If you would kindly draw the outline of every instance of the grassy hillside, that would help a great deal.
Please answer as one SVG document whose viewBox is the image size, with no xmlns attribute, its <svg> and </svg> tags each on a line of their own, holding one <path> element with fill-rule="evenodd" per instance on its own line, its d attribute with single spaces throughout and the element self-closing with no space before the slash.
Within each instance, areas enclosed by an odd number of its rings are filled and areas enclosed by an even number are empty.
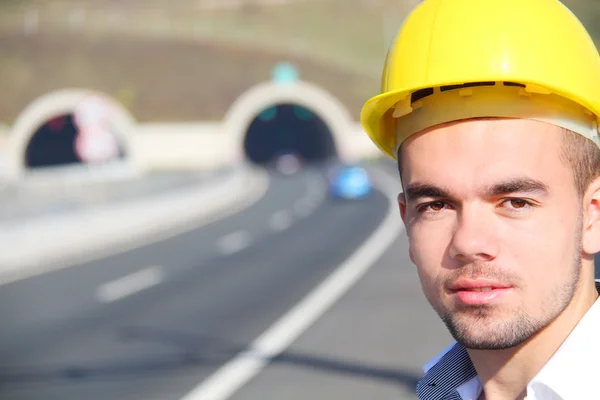
<svg viewBox="0 0 600 400">
<path fill-rule="evenodd" d="M 28 103 L 43 93 L 67 87 L 83 87 L 102 91 L 116 98 L 141 121 L 193 121 L 207 119 L 220 119 L 238 96 L 252 85 L 270 79 L 271 68 L 281 59 L 278 55 L 264 51 L 251 51 L 239 46 L 210 44 L 179 40 L 161 41 L 143 38 L 125 40 L 108 37 L 96 39 L 71 35 L 39 36 L 32 38 L 5 35 L 0 37 L 0 52 L 11 56 L 0 59 L 1 86 L 3 93 L 0 97 L 0 116 L 10 123 Z M 301 77 L 322 86 L 343 100 L 354 115 L 358 115 L 364 93 L 373 92 L 372 80 L 360 75 L 342 71 L 298 57 L 285 57 L 298 66 Z"/>
<path fill-rule="evenodd" d="M 141 120 L 193 120 L 201 118 L 220 118 L 237 95 L 252 84 L 268 78 L 271 67 L 279 60 L 292 60 L 299 66 L 302 77 L 320 84 L 341 98 L 357 118 L 361 102 L 378 89 L 380 69 L 388 45 L 404 16 L 418 0 L 243 0 L 46 0 L 0 0 L 0 84 L 4 94 L 0 97 L 0 120 L 10 123 L 21 109 L 34 98 L 50 90 L 68 86 L 84 86 L 104 91 L 118 98 Z M 600 16 L 600 0 L 564 0 L 600 43 L 600 27 L 596 23 Z"/>
</svg>

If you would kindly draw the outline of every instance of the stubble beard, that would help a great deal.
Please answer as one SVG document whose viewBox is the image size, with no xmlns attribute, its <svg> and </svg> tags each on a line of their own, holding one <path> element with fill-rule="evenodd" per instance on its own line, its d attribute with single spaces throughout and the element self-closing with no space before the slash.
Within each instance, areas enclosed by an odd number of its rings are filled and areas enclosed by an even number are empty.
<svg viewBox="0 0 600 400">
<path fill-rule="evenodd" d="M 577 234 L 574 260 L 569 271 L 570 278 L 564 281 L 553 293 L 551 297 L 542 302 L 541 308 L 543 312 L 540 316 L 535 316 L 523 305 L 513 312 L 509 318 L 499 319 L 494 306 L 486 306 L 470 307 L 454 312 L 438 309 L 436 310 L 449 331 L 456 341 L 466 348 L 480 350 L 501 350 L 515 347 L 527 341 L 555 320 L 565 309 L 570 303 L 575 293 L 580 279 L 582 263 L 581 242 L 581 229 L 578 229 Z M 485 270 L 485 266 L 480 265 L 477 270 Z"/>
</svg>

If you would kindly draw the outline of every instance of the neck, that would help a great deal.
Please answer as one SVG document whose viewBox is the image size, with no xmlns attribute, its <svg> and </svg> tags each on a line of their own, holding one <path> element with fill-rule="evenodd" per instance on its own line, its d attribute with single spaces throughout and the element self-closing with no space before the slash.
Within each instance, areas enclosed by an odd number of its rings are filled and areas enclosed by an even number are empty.
<svg viewBox="0 0 600 400">
<path fill-rule="evenodd" d="M 527 393 L 527 385 L 535 376 L 568 336 L 580 320 L 591 307 L 598 297 L 592 273 L 581 278 L 574 296 L 570 303 L 556 319 L 541 331 L 524 343 L 516 347 L 503 350 L 475 350 L 467 349 L 483 387 L 485 400 L 524 399 Z"/>
</svg>

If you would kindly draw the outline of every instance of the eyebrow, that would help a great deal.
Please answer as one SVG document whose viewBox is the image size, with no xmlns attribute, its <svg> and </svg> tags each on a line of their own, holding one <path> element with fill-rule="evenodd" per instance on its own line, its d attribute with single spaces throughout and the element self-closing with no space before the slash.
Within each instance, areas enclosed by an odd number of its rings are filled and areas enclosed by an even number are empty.
<svg viewBox="0 0 600 400">
<path fill-rule="evenodd" d="M 549 190 L 547 185 L 539 181 L 528 178 L 517 178 L 498 183 L 488 187 L 483 192 L 484 196 L 491 197 L 513 193 L 547 195 Z M 420 198 L 440 198 L 453 199 L 454 197 L 449 189 L 444 187 L 439 187 L 431 184 L 421 183 L 415 183 L 407 186 L 405 190 L 405 196 L 408 201 L 413 201 Z"/>
<path fill-rule="evenodd" d="M 512 193 L 520 193 L 529 194 L 548 195 L 549 190 L 547 185 L 539 181 L 527 178 L 517 178 L 508 181 L 499 183 L 491 186 L 485 190 L 485 194 L 489 197 L 497 196 Z"/>
<path fill-rule="evenodd" d="M 434 198 L 451 198 L 450 192 L 448 189 L 439 187 L 433 185 L 421 183 L 409 184 L 405 190 L 405 195 L 407 200 L 411 201 L 415 200 L 419 198 L 427 197 Z"/>
</svg>

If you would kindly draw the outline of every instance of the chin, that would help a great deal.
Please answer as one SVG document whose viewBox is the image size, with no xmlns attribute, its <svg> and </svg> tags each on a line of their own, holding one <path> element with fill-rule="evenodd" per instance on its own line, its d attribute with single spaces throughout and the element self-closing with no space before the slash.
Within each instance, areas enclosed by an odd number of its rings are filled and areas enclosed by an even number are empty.
<svg viewBox="0 0 600 400">
<path fill-rule="evenodd" d="M 443 318 L 443 320 L 454 339 L 466 348 L 480 350 L 502 350 L 515 347 L 525 342 L 535 334 L 538 330 L 536 325 L 516 314 L 510 319 L 491 316 L 491 310 L 478 310 L 476 314 L 462 315 L 454 315 Z"/>
<path fill-rule="evenodd" d="M 455 340 L 467 349 L 478 350 L 504 350 L 514 348 L 520 345 L 528 340 L 528 338 L 510 338 L 488 337 L 484 338 L 479 335 L 474 335 L 470 336 L 466 335 L 461 336 L 459 335 L 455 336 L 453 333 Z"/>
</svg>

